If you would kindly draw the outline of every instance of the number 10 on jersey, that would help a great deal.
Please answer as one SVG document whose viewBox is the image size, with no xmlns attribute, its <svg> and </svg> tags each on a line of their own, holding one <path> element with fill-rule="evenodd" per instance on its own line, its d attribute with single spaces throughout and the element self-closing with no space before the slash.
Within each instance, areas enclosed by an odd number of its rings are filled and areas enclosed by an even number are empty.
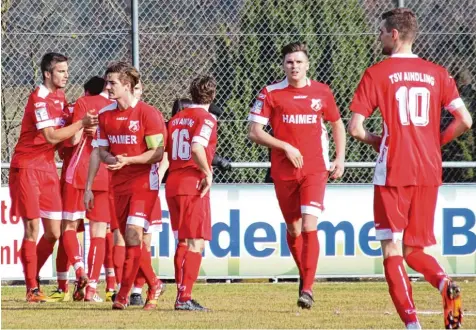
<svg viewBox="0 0 476 330">
<path fill-rule="evenodd" d="M 397 91 L 395 95 L 398 105 L 400 121 L 402 125 L 410 125 L 410 123 L 416 126 L 425 126 L 429 124 L 430 91 L 426 87 L 414 87 L 408 88 L 405 86 L 401 86 Z"/>
</svg>

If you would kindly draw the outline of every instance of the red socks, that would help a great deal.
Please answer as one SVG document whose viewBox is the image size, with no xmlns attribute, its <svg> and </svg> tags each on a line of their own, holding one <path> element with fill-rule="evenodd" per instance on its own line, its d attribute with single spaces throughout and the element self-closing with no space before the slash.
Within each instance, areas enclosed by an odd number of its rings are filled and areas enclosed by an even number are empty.
<svg viewBox="0 0 476 330">
<path fill-rule="evenodd" d="M 296 237 L 291 236 L 288 231 L 287 234 L 286 238 L 289 249 L 295 261 L 297 268 L 298 268 L 300 277 L 304 276 L 303 275 L 301 271 L 302 262 L 302 258 L 303 240 L 302 234 Z"/>
<path fill-rule="evenodd" d="M 175 277 L 175 281 L 178 288 L 179 287 L 182 281 L 183 271 L 183 263 L 185 255 L 188 249 L 187 244 L 184 242 L 178 242 L 174 258 Z"/>
<path fill-rule="evenodd" d="M 319 254 L 319 245 L 317 233 L 317 229 L 316 231 L 302 232 L 302 256 L 301 260 L 302 264 L 302 268 L 301 272 L 302 276 L 303 291 L 307 291 L 312 293 L 312 288 L 314 281 L 316 273 Z"/>
<path fill-rule="evenodd" d="M 38 276 L 41 269 L 45 263 L 48 258 L 52 255 L 54 247 L 56 241 L 52 243 L 46 239 L 43 234 L 36 247 L 37 263 L 37 273 L 36 275 Z"/>
<path fill-rule="evenodd" d="M 121 282 L 121 286 L 120 290 L 118 294 L 119 298 L 119 301 L 126 301 L 140 266 L 141 262 L 141 257 L 142 251 L 141 246 L 126 246 L 126 258 L 124 263 L 123 272 L 123 277 Z"/>
<path fill-rule="evenodd" d="M 74 230 L 69 230 L 64 232 L 62 237 L 63 239 L 63 245 L 69 260 L 73 266 L 76 272 L 76 277 L 79 278 L 84 272 L 85 265 L 84 265 L 82 253 L 82 248 L 77 237 L 77 232 Z"/>
<path fill-rule="evenodd" d="M 113 233 L 110 232 L 106 234 L 105 245 L 105 255 L 104 264 L 106 279 L 106 292 L 110 291 L 114 291 L 116 282 L 114 269 L 113 254 Z"/>
<path fill-rule="evenodd" d="M 141 256 L 140 269 L 140 270 L 149 287 L 150 288 L 154 286 L 156 280 L 156 276 L 151 263 L 151 255 L 150 251 L 148 251 L 146 246 L 143 242 Z M 141 288 L 143 286 L 143 282 L 142 284 Z"/>
<path fill-rule="evenodd" d="M 93 287 L 98 282 L 100 274 L 101 269 L 104 262 L 105 252 L 105 238 L 95 237 L 90 239 L 90 244 L 88 256 L 88 276 L 90 280 Z"/>
<path fill-rule="evenodd" d="M 56 259 L 56 268 L 57 274 L 58 288 L 64 292 L 68 292 L 68 275 L 70 264 L 64 248 L 63 239 L 64 238 L 60 237 Z"/>
<path fill-rule="evenodd" d="M 193 286 L 198 277 L 201 263 L 202 257 L 201 253 L 195 252 L 187 251 L 184 258 L 183 267 L 183 277 L 182 282 L 180 286 L 178 298 L 179 302 L 184 302 L 190 300 Z"/>
<path fill-rule="evenodd" d="M 116 281 L 119 285 L 122 281 L 122 277 L 125 259 L 126 257 L 126 248 L 125 246 L 121 246 L 115 245 L 113 248 L 113 261 L 116 280 Z"/>
<path fill-rule="evenodd" d="M 403 264 L 403 257 L 399 256 L 392 256 L 384 259 L 385 276 L 389 287 L 389 292 L 397 311 L 405 325 L 412 323 L 418 322 L 416 311 L 412 296 L 412 289 L 411 284 Z"/>
<path fill-rule="evenodd" d="M 405 259 L 409 267 L 420 273 L 424 276 L 425 280 L 429 282 L 431 285 L 437 289 L 439 289 L 440 282 L 448 276 L 443 269 L 436 260 L 436 259 L 429 255 L 424 253 L 423 248 L 413 248 L 413 250 Z"/>
<path fill-rule="evenodd" d="M 21 257 L 27 290 L 39 287 L 36 279 L 37 271 L 37 265 L 36 242 L 23 239 L 21 249 Z"/>
</svg>

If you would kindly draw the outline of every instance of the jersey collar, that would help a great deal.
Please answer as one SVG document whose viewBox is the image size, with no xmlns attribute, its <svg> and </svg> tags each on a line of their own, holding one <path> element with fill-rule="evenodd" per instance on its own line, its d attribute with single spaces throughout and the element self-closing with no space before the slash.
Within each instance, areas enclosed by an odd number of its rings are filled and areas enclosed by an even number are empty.
<svg viewBox="0 0 476 330">
<path fill-rule="evenodd" d="M 389 57 L 394 58 L 418 58 L 418 55 L 411 53 L 395 53 L 397 54 L 393 54 Z"/>
<path fill-rule="evenodd" d="M 195 104 L 192 104 L 186 108 L 199 108 L 204 110 L 208 112 L 209 111 L 202 106 L 204 105 Z"/>
</svg>

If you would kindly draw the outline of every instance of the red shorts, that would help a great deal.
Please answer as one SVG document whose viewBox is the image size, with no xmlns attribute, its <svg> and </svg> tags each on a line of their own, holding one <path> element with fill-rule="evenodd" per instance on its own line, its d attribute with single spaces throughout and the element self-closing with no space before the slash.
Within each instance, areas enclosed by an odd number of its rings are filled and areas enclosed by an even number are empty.
<svg viewBox="0 0 476 330">
<path fill-rule="evenodd" d="M 142 191 L 128 195 L 114 195 L 114 203 L 118 226 L 124 236 L 127 223 L 128 224 L 143 227 L 145 232 L 153 232 L 162 230 L 161 212 L 157 212 L 160 207 L 160 202 L 158 194 L 158 191 Z"/>
<path fill-rule="evenodd" d="M 175 238 L 181 240 L 188 239 L 201 238 L 208 241 L 211 239 L 211 223 L 210 200 L 208 196 L 202 198 L 198 195 L 179 195 L 177 196 L 167 197 L 167 202 L 169 209 L 171 226 L 174 233 Z"/>
<path fill-rule="evenodd" d="M 94 208 L 90 211 L 86 211 L 84 204 L 84 190 L 75 188 L 71 183 L 65 183 L 63 190 L 63 219 L 73 221 L 86 218 L 90 221 L 109 223 L 111 218 L 109 206 L 109 191 L 93 191 L 94 197 Z M 104 207 L 105 204 L 108 207 Z"/>
<path fill-rule="evenodd" d="M 374 218 L 377 240 L 403 240 L 404 245 L 416 247 L 424 247 L 436 244 L 436 240 L 434 234 L 434 217 L 439 186 L 415 186 L 395 187 L 377 186 L 374 186 Z"/>
<path fill-rule="evenodd" d="M 294 180 L 288 180 L 284 181 L 280 180 L 274 180 L 275 190 L 280 208 L 286 223 L 292 223 L 299 220 L 302 216 L 302 214 L 307 214 L 319 217 L 322 213 L 324 209 L 323 203 L 328 176 L 328 172 L 319 172 L 319 173 L 308 175 L 300 179 Z"/>
<path fill-rule="evenodd" d="M 33 169 L 23 168 L 11 168 L 9 174 L 9 186 L 11 201 L 11 215 L 31 220 L 31 219 L 44 218 L 54 220 L 61 220 L 62 216 L 62 209 L 59 179 L 57 173 L 41 171 Z"/>
</svg>

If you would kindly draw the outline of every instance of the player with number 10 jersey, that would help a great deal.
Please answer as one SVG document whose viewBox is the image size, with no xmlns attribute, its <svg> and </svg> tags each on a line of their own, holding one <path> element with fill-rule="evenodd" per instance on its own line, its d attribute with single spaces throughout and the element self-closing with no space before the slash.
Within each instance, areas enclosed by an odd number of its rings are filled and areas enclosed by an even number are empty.
<svg viewBox="0 0 476 330">
<path fill-rule="evenodd" d="M 382 186 L 407 186 L 412 185 L 437 186 L 441 185 L 442 167 L 440 136 L 440 129 L 441 109 L 444 108 L 451 112 L 463 105 L 454 81 L 445 68 L 420 58 L 413 54 L 394 54 L 387 59 L 367 69 L 364 74 L 356 92 L 350 108 L 353 112 L 369 117 L 378 106 L 383 119 L 383 131 L 379 154 L 374 177 L 374 184 Z"/>
</svg>

